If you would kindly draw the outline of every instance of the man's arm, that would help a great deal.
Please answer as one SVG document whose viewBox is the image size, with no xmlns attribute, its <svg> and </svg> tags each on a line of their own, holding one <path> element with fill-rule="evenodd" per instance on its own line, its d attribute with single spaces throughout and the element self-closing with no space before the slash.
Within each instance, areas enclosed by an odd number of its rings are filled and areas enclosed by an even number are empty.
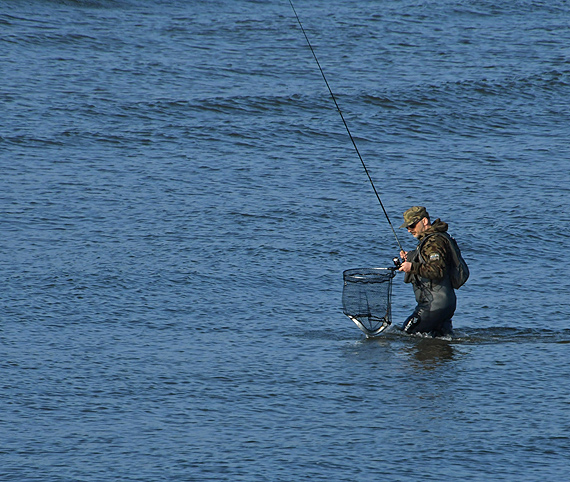
<svg viewBox="0 0 570 482">
<path fill-rule="evenodd" d="M 421 247 L 421 256 L 424 262 L 414 262 L 411 267 L 410 272 L 425 278 L 435 280 L 441 280 L 444 276 L 446 268 L 446 262 L 448 255 L 447 239 L 443 236 L 431 235 Z"/>
</svg>

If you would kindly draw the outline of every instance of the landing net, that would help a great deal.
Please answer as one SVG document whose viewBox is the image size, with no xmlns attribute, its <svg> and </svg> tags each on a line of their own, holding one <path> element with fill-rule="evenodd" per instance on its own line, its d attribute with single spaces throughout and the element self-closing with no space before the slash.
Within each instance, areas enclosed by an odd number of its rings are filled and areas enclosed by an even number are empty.
<svg viewBox="0 0 570 482">
<path fill-rule="evenodd" d="M 379 334 L 391 325 L 391 304 L 392 280 L 396 271 L 392 268 L 360 268 L 358 269 L 350 269 L 343 272 L 344 285 L 342 298 L 343 304 L 343 312 L 369 337 L 373 337 Z"/>
</svg>

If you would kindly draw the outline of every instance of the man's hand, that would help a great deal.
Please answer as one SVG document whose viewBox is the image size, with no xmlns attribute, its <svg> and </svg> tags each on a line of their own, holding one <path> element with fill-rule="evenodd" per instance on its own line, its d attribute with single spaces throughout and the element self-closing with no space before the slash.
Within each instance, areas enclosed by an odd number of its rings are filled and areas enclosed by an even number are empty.
<svg viewBox="0 0 570 482">
<path fill-rule="evenodd" d="M 408 273 L 410 272 L 412 267 L 412 264 L 413 263 L 405 261 L 407 262 L 402 263 L 399 269 L 399 271 L 404 271 L 402 272 Z"/>
</svg>

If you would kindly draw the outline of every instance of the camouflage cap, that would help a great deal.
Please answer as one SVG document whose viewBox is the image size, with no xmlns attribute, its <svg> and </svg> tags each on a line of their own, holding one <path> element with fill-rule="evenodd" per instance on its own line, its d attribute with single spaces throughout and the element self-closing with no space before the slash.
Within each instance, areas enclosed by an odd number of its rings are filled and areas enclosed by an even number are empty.
<svg viewBox="0 0 570 482">
<path fill-rule="evenodd" d="M 403 215 L 404 219 L 404 223 L 399 228 L 407 228 L 412 225 L 416 223 L 425 217 L 429 219 L 429 215 L 425 207 L 421 206 L 414 206 L 409 209 L 405 211 Z"/>
</svg>

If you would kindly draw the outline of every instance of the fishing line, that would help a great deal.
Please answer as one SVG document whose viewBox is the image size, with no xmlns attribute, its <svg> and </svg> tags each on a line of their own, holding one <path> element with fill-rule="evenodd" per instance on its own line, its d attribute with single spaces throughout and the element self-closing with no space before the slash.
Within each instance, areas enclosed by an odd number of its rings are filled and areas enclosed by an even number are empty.
<svg viewBox="0 0 570 482">
<path fill-rule="evenodd" d="M 311 43 L 291 0 L 289 1 L 296 18 L 319 69 L 333 101 L 340 116 L 356 152 L 377 198 L 394 235 L 398 245 L 401 251 L 404 251 L 393 226 L 377 190 L 361 155 L 354 139 L 351 133 L 347 123 L 338 104 L 335 96 L 329 84 Z"/>
</svg>

